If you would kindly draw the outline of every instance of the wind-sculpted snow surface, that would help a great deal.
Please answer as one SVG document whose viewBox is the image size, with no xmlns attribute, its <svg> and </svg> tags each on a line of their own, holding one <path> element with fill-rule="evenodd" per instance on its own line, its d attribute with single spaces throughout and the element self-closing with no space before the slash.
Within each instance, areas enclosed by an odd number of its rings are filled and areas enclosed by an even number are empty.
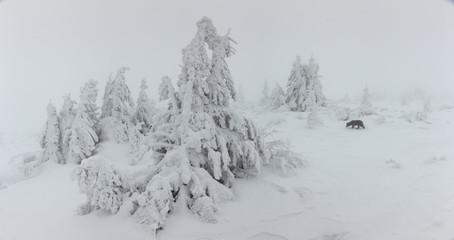
<svg viewBox="0 0 454 240">
<path fill-rule="evenodd" d="M 454 169 L 453 133 L 454 106 L 450 103 L 434 102 L 426 121 L 407 122 L 401 115 L 407 112 L 421 110 L 423 101 L 403 106 L 398 102 L 386 102 L 375 100 L 374 107 L 376 114 L 362 117 L 367 130 L 353 131 L 345 128 L 345 123 L 337 120 L 336 109 L 356 109 L 359 102 L 329 102 L 329 108 L 320 108 L 319 115 L 326 126 L 309 130 L 305 125 L 309 112 L 283 112 L 263 111 L 262 107 L 246 105 L 241 106 L 243 114 L 261 124 L 271 123 L 273 133 L 267 136 L 272 140 L 289 138 L 297 152 L 304 154 L 304 168 L 296 169 L 297 173 L 286 178 L 269 172 L 266 166 L 259 176 L 247 179 L 235 179 L 230 189 L 214 178 L 208 167 L 197 167 L 193 150 L 172 142 L 180 132 L 168 135 L 168 143 L 147 138 L 147 147 L 159 146 L 169 152 L 148 151 L 135 166 L 128 165 L 128 145 L 109 142 L 100 144 L 94 157 L 82 161 L 80 172 L 84 182 L 85 192 L 79 193 L 79 185 L 67 178 L 74 170 L 74 164 L 62 165 L 49 161 L 42 164 L 37 173 L 25 178 L 15 167 L 19 164 L 33 160 L 40 153 L 36 137 L 19 138 L 12 143 L 5 137 L 0 147 L 0 220 L 0 235 L 2 239 L 95 240 L 153 239 L 149 232 L 137 227 L 136 221 L 158 232 L 157 240 L 202 239 L 230 240 L 235 239 L 294 239 L 311 240 L 344 239 L 353 240 L 452 239 L 454 220 L 454 194 L 452 169 Z M 269 166 L 287 166 L 287 144 L 277 145 L 277 151 L 272 149 L 272 141 L 267 144 L 270 155 Z M 105 208 L 99 207 L 101 201 L 95 200 L 93 205 L 83 204 L 80 213 L 94 212 L 83 217 L 74 215 L 74 207 L 90 198 L 86 196 L 95 192 L 99 197 L 103 188 L 111 189 L 103 200 Z M 161 128 L 167 122 L 170 129 L 175 127 L 175 120 L 167 121 L 179 115 L 164 112 L 159 115 Z M 226 129 L 215 125 L 216 132 L 237 135 L 226 122 Z M 105 215 L 119 206 L 119 210 L 112 216 Z M 216 217 L 217 224 L 209 224 L 212 216 Z M 130 172 L 135 182 L 128 186 Z M 201 155 L 203 160 L 208 165 L 208 155 Z M 199 194 L 197 198 L 191 198 L 191 192 Z M 24 232 L 24 222 L 31 222 L 27 226 Z M 231 135 L 222 133 L 225 140 Z M 99 162 L 88 162 L 101 158 Z M 233 197 L 233 201 L 222 201 Z M 272 167 L 279 172 L 279 167 Z"/>
</svg>

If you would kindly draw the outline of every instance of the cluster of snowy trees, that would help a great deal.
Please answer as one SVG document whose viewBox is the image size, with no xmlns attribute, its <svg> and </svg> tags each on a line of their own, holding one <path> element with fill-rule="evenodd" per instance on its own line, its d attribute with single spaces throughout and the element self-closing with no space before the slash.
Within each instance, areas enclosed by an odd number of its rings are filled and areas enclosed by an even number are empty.
<svg viewBox="0 0 454 240">
<path fill-rule="evenodd" d="M 285 92 L 277 82 L 270 95 L 267 82 L 266 81 L 262 92 L 263 96 L 261 104 L 271 108 L 271 109 L 275 110 L 279 108 L 284 107 L 292 111 L 304 112 L 309 111 L 320 106 L 326 106 L 326 98 L 322 91 L 322 86 L 320 82 L 319 65 L 312 56 L 307 64 L 302 64 L 300 56 L 297 56 L 295 60 L 287 83 L 287 87 Z"/>
<path fill-rule="evenodd" d="M 243 99 L 242 92 L 237 93 L 226 59 L 235 53 L 229 34 L 220 35 L 210 19 L 205 17 L 197 22 L 197 31 L 194 37 L 182 52 L 182 69 L 175 87 L 169 77 L 163 77 L 159 90 L 160 101 L 169 101 L 167 110 L 158 111 L 146 93 L 147 85 L 144 79 L 141 85 L 138 99 L 135 105 L 125 79 L 126 68 L 119 69 L 115 77 L 110 77 L 105 87 L 101 109 L 96 104 L 98 92 L 95 80 L 88 81 L 81 89 L 80 99 L 78 104 L 67 95 L 59 115 L 51 103 L 48 108 L 48 119 L 41 140 L 42 152 L 41 161 L 54 161 L 62 164 L 69 163 L 78 164 L 73 174 L 81 190 L 87 197 L 87 202 L 79 207 L 78 212 L 83 215 L 100 209 L 115 213 L 122 212 L 128 214 L 155 232 L 165 225 L 168 214 L 178 208 L 188 209 L 208 222 L 217 222 L 217 203 L 233 198 L 232 187 L 235 178 L 244 178 L 257 175 L 265 167 L 274 168 L 283 173 L 295 172 L 302 163 L 301 157 L 290 150 L 288 142 L 276 141 L 265 144 L 263 131 L 254 122 L 231 107 L 230 101 Z M 129 164 L 136 165 L 137 172 L 129 174 L 116 167 L 110 160 L 95 154 L 97 145 L 106 141 L 130 145 Z M 311 87 L 320 83 L 311 83 Z M 285 102 L 283 96 L 280 101 Z"/>
<path fill-rule="evenodd" d="M 152 119 L 156 111 L 152 103 L 148 98 L 145 92 L 146 86 L 146 81 L 142 82 L 137 108 L 134 108 L 134 103 L 131 97 L 129 88 L 126 86 L 124 75 L 128 68 L 121 68 L 114 79 L 110 79 L 106 84 L 101 114 L 98 113 L 99 108 L 96 104 L 98 94 L 97 81 L 93 80 L 87 81 L 80 91 L 80 99 L 78 104 L 68 95 L 64 96 L 64 101 L 62 107 L 58 115 L 53 104 L 49 103 L 47 110 L 47 121 L 40 139 L 40 143 L 42 150 L 40 158 L 40 162 L 52 161 L 62 164 L 70 163 L 79 164 L 83 160 L 93 155 L 97 144 L 102 140 L 111 140 L 120 143 L 130 143 L 132 151 L 136 151 L 143 133 L 147 132 L 152 126 Z"/>
<path fill-rule="evenodd" d="M 188 209 L 208 222 L 217 222 L 217 203 L 233 198 L 232 187 L 235 178 L 244 178 L 257 175 L 265 167 L 273 168 L 284 174 L 296 172 L 296 168 L 302 165 L 302 158 L 290 150 L 288 142 L 276 141 L 265 144 L 263 130 L 252 121 L 230 106 L 231 100 L 243 101 L 244 97 L 241 90 L 237 93 L 226 59 L 235 53 L 229 34 L 220 35 L 210 19 L 205 17 L 197 22 L 197 31 L 194 37 L 182 52 L 182 69 L 175 87 L 169 77 L 163 77 L 159 90 L 160 101 L 169 101 L 167 110 L 158 111 L 146 94 L 147 84 L 143 79 L 140 90 L 136 105 L 124 78 L 128 68 L 120 68 L 114 78 L 110 76 L 105 87 L 101 108 L 96 105 L 98 93 L 97 81 L 89 80 L 81 89 L 78 104 L 66 94 L 62 108 L 58 114 L 52 103 L 47 107 L 48 118 L 40 140 L 42 151 L 39 162 L 53 161 L 61 164 L 72 163 L 78 165 L 72 176 L 77 180 L 81 191 L 87 195 L 87 202 L 79 206 L 78 213 L 85 214 L 102 209 L 114 214 L 122 210 L 155 232 L 165 225 L 168 214 L 178 208 Z M 126 174 L 109 160 L 95 154 L 99 144 L 106 141 L 130 145 L 129 164 L 144 168 L 133 174 Z M 307 84 L 304 88 L 315 96 L 314 100 L 322 105 L 321 87 L 317 76 L 318 66 L 312 61 L 304 69 Z M 286 100 L 282 89 L 273 90 L 273 94 L 282 96 L 272 102 L 279 108 Z"/>
</svg>

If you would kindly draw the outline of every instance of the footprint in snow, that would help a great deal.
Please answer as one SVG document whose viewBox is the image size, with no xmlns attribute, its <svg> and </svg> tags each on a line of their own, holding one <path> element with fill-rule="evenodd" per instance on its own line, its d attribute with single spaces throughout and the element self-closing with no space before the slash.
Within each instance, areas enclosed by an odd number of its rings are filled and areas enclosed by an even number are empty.
<svg viewBox="0 0 454 240">
<path fill-rule="evenodd" d="M 299 188 L 295 188 L 294 190 L 298 197 L 303 201 L 305 201 L 309 199 L 313 196 L 313 192 L 309 189 L 304 187 L 297 187 Z"/>
<path fill-rule="evenodd" d="M 387 164 L 392 168 L 396 169 L 400 169 L 401 168 L 401 164 L 397 162 L 397 161 L 393 159 L 389 159 L 386 163 Z"/>
</svg>

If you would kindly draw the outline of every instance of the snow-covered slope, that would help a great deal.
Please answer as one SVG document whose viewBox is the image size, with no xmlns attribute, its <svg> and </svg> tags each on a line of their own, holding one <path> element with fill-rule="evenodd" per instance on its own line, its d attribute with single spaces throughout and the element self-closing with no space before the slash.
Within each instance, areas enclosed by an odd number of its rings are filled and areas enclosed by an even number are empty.
<svg viewBox="0 0 454 240">
<path fill-rule="evenodd" d="M 295 151 L 306 157 L 306 166 L 300 169 L 298 175 L 285 177 L 267 171 L 256 178 L 236 181 L 233 190 L 235 197 L 233 201 L 221 204 L 218 214 L 220 221 L 216 224 L 207 224 L 180 206 L 170 216 L 164 229 L 158 233 L 157 238 L 170 240 L 187 239 L 292 239 L 313 240 L 412 239 L 454 239 L 454 114 L 454 108 L 436 106 L 425 121 L 408 122 L 404 115 L 411 110 L 411 106 L 385 106 L 375 107 L 377 115 L 362 117 L 367 129 L 346 129 L 344 121 L 338 121 L 332 104 L 320 110 L 319 114 L 325 125 L 311 129 L 306 126 L 307 113 L 283 112 L 271 112 L 245 107 L 243 111 L 267 129 L 270 140 L 284 138 L 291 140 Z M 19 153 L 36 151 L 38 147 L 33 138 L 8 143 L 4 141 L 0 147 L 0 182 L 8 186 L 0 190 L 0 239 L 150 239 L 150 235 L 122 213 L 112 216 L 103 212 L 97 212 L 84 216 L 75 216 L 75 208 L 86 199 L 79 192 L 76 182 L 69 179 L 74 165 L 61 166 L 49 162 L 44 165 L 39 175 L 26 179 L 13 167 Z M 100 154 L 112 160 L 121 168 L 133 171 L 134 167 L 128 167 L 126 146 L 107 143 L 100 148 Z"/>
</svg>

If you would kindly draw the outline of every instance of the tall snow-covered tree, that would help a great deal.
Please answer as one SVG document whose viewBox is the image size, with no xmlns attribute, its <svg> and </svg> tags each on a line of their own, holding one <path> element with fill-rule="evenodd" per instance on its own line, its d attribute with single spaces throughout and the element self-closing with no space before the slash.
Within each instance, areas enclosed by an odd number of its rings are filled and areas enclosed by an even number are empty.
<svg viewBox="0 0 454 240">
<path fill-rule="evenodd" d="M 270 98 L 270 89 L 268 85 L 268 81 L 264 81 L 266 82 L 263 84 L 262 94 L 262 98 L 260 99 L 260 103 L 267 108 L 270 108 L 272 104 L 272 102 Z"/>
<path fill-rule="evenodd" d="M 281 86 L 277 83 L 276 82 L 275 86 L 271 92 L 270 98 L 272 105 L 272 109 L 274 110 L 279 108 L 285 104 L 285 94 Z"/>
<path fill-rule="evenodd" d="M 301 64 L 301 60 L 300 56 L 297 56 L 295 61 L 294 61 L 290 76 L 287 84 L 286 99 L 285 101 L 288 105 L 291 111 L 303 111 L 302 104 L 305 99 L 306 89 L 306 84 L 307 86 L 306 80 L 304 74 L 303 65 Z"/>
<path fill-rule="evenodd" d="M 146 95 L 146 90 L 148 87 L 145 79 L 143 79 L 140 88 L 139 96 L 137 101 L 137 105 L 132 121 L 135 125 L 140 124 L 142 127 L 140 133 L 144 134 L 148 133 L 152 126 L 152 117 L 156 114 L 157 110 L 149 99 L 147 93 Z"/>
<path fill-rule="evenodd" d="M 326 106 L 326 99 L 322 91 L 322 86 L 319 79 L 320 77 L 318 73 L 319 69 L 319 65 L 315 61 L 313 57 L 310 58 L 308 64 L 302 65 L 299 55 L 294 64 L 287 84 L 286 101 L 291 111 L 307 111 L 311 109 L 313 104 L 320 106 Z"/>
<path fill-rule="evenodd" d="M 431 112 L 433 109 L 432 105 L 431 100 L 430 98 L 427 98 L 424 103 L 423 111 L 427 113 Z"/>
<path fill-rule="evenodd" d="M 95 130 L 95 126 L 97 111 L 96 100 L 98 91 L 96 87 L 97 81 L 93 80 L 89 80 L 81 89 L 80 99 L 77 110 L 76 116 L 66 137 L 69 145 L 68 161 L 78 164 L 84 159 L 92 155 L 93 151 L 95 150 L 95 146 L 98 141 L 98 137 Z"/>
<path fill-rule="evenodd" d="M 53 161 L 57 163 L 64 163 L 61 156 L 60 141 L 60 130 L 59 121 L 56 110 L 53 104 L 50 101 L 47 107 L 47 120 L 40 139 L 40 145 L 42 149 L 40 157 L 40 161 L 43 162 L 49 161 Z"/>
<path fill-rule="evenodd" d="M 306 89 L 314 92 L 315 100 L 316 104 L 320 106 L 325 106 L 326 102 L 326 98 L 323 93 L 322 90 L 322 86 L 319 79 L 320 77 L 318 73 L 319 69 L 319 65 L 315 60 L 313 56 L 311 56 L 310 60 L 309 58 L 309 63 L 303 66 L 304 74 L 306 81 Z M 308 109 L 307 107 L 306 110 Z"/>
<path fill-rule="evenodd" d="M 112 105 L 109 102 L 111 101 L 109 97 L 110 97 L 111 91 L 112 93 L 111 88 L 113 80 L 112 78 L 112 74 L 110 74 L 108 81 L 107 81 L 104 89 L 103 102 L 101 109 L 100 119 L 110 116 L 111 112 Z"/>
<path fill-rule="evenodd" d="M 371 98 L 370 95 L 368 87 L 366 86 L 364 90 L 363 89 L 363 94 L 361 103 L 361 107 L 367 109 L 368 109 L 372 108 L 372 104 L 370 98 Z"/>
<path fill-rule="evenodd" d="M 150 170 L 144 171 L 143 181 L 137 184 L 138 193 L 131 195 L 134 207 L 129 210 L 139 222 L 147 225 L 155 231 L 163 226 L 169 212 L 178 207 L 187 207 L 195 214 L 210 222 L 216 222 L 216 203 L 231 198 L 233 194 L 229 189 L 235 177 L 245 177 L 257 174 L 268 160 L 261 130 L 249 119 L 229 107 L 229 100 L 236 97 L 234 83 L 225 59 L 233 54 L 234 50 L 231 45 L 232 40 L 228 35 L 220 36 L 209 18 L 204 17 L 197 23 L 198 31 L 188 46 L 183 49 L 183 63 L 176 90 L 168 77 L 164 77 L 160 87 L 160 100 L 170 99 L 169 110 L 159 114 L 148 137 L 143 141 L 149 143 L 150 154 L 144 154 L 153 165 Z M 211 52 L 211 58 L 207 55 Z"/>
<path fill-rule="evenodd" d="M 368 87 L 366 86 L 363 92 L 363 94 L 361 104 L 359 110 L 359 114 L 360 116 L 365 115 L 370 115 L 374 113 L 372 107 L 371 99 Z"/>
<path fill-rule="evenodd" d="M 66 160 L 68 152 L 69 144 L 66 137 L 65 137 L 68 133 L 69 128 L 70 129 L 73 122 L 75 118 L 77 111 L 76 106 L 75 108 L 76 102 L 77 101 L 72 100 L 69 94 L 68 94 L 63 97 L 64 101 L 61 109 L 59 113 L 60 127 L 60 143 L 63 160 Z"/>
<path fill-rule="evenodd" d="M 103 140 L 111 140 L 120 143 L 127 143 L 130 139 L 130 135 L 135 132 L 136 128 L 132 122 L 132 117 L 134 113 L 134 103 L 129 89 L 125 81 L 125 72 L 130 68 L 123 67 L 118 70 L 116 77 L 111 80 L 109 80 L 106 86 L 106 92 L 104 95 L 104 102 L 102 108 L 101 118 L 99 126 L 101 138 Z"/>
</svg>

